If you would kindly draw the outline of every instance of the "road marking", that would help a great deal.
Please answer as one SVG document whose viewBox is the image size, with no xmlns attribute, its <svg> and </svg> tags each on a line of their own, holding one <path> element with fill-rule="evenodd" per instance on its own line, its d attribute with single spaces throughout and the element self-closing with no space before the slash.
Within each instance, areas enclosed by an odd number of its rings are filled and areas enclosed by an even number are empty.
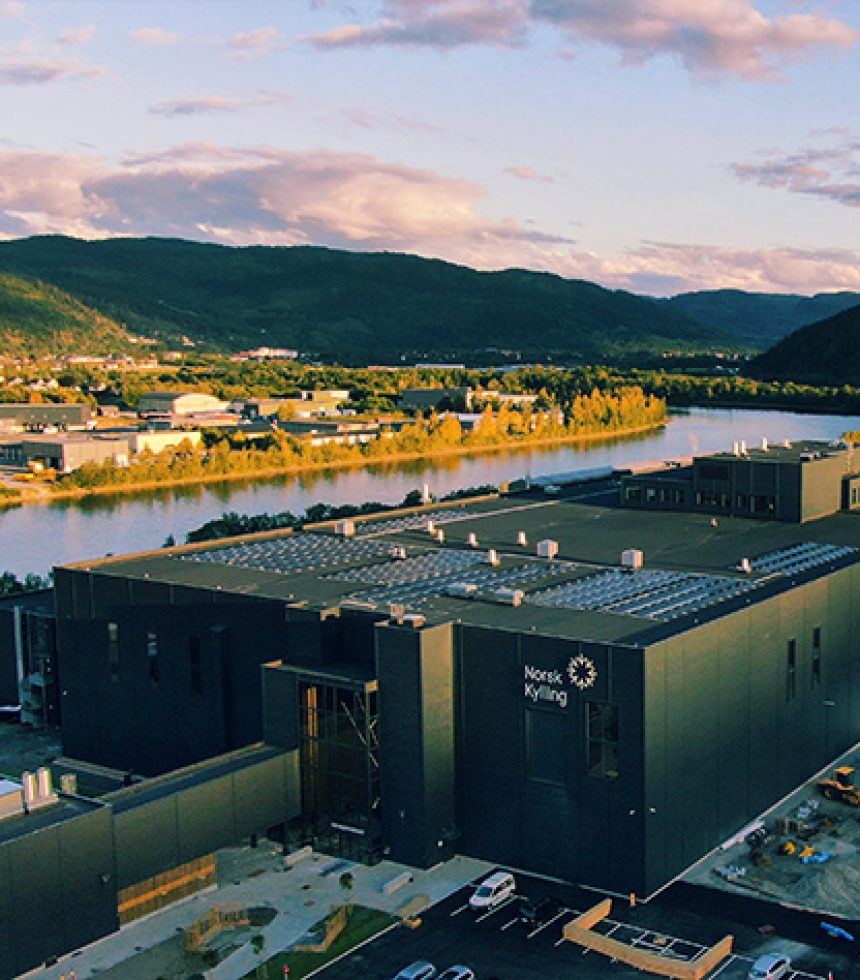
<svg viewBox="0 0 860 980">
<path fill-rule="evenodd" d="M 527 934 L 527 938 L 531 939 L 543 930 L 547 928 L 566 914 L 566 910 L 562 910 L 556 914 L 556 915 Z"/>
<path fill-rule="evenodd" d="M 733 954 L 722 964 L 716 972 L 710 975 L 709 980 L 715 980 L 716 977 L 731 964 L 733 963 L 736 958 Z"/>
<path fill-rule="evenodd" d="M 503 931 L 513 926 L 519 921 L 518 918 L 514 918 L 506 923 L 500 927 L 500 931 Z"/>
<path fill-rule="evenodd" d="M 469 904 L 467 903 L 456 909 L 450 913 L 450 917 L 454 917 L 469 908 Z"/>
<path fill-rule="evenodd" d="M 512 895 L 497 905 L 481 915 L 474 921 L 481 922 L 502 909 L 516 901 L 521 896 Z"/>
</svg>

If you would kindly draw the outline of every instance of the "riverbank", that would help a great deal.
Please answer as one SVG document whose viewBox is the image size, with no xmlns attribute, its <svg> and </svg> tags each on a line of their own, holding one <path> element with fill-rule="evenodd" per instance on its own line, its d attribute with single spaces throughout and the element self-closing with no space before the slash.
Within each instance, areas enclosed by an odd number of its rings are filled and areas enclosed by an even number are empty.
<svg viewBox="0 0 860 980">
<path fill-rule="evenodd" d="M 419 461 L 461 456 L 484 456 L 517 449 L 546 449 L 560 446 L 586 444 L 633 436 L 663 429 L 668 422 L 667 418 L 647 425 L 538 440 L 510 440 L 486 446 L 458 446 L 426 452 L 399 453 L 388 455 L 382 459 L 372 458 L 319 462 L 230 473 L 224 473 L 176 479 L 115 484 L 95 487 L 62 489 L 53 484 L 29 484 L 14 488 L 20 495 L 17 499 L 0 497 L 0 508 L 28 504 L 45 504 L 66 500 L 77 500 L 101 496 L 118 496 L 177 487 L 248 481 L 257 481 L 326 470 L 357 470 Z M 10 487 L 8 480 L 4 486 Z"/>
</svg>

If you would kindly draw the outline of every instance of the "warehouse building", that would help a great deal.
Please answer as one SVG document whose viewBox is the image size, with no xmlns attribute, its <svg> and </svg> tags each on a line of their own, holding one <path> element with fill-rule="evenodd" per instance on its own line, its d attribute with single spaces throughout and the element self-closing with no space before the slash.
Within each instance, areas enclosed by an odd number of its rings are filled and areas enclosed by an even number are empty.
<svg viewBox="0 0 860 980">
<path fill-rule="evenodd" d="M 814 522 L 681 510 L 648 512 L 619 504 L 619 486 L 579 499 L 524 495 L 444 505 L 373 520 L 105 560 L 56 570 L 64 753 L 149 775 L 258 740 L 299 755 L 302 820 L 343 856 L 371 861 L 383 855 L 424 868 L 457 852 L 626 894 L 651 894 L 860 738 L 860 660 L 853 649 L 860 630 L 860 522 L 840 504 L 844 468 L 810 467 L 797 455 L 804 478 L 832 483 L 811 489 L 832 511 Z"/>
</svg>

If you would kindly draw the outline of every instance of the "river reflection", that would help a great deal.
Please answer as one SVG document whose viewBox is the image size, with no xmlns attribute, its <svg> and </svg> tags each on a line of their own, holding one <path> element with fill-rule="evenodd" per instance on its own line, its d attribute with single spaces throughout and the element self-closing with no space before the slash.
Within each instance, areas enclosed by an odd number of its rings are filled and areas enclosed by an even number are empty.
<svg viewBox="0 0 860 980">
<path fill-rule="evenodd" d="M 652 432 L 597 441 L 585 440 L 552 447 L 525 447 L 488 454 L 453 455 L 398 463 L 381 461 L 366 468 L 320 470 L 261 480 L 244 480 L 162 489 L 0 509 L 0 571 L 7 569 L 20 576 L 29 571 L 44 573 L 51 565 L 159 547 L 170 534 L 180 543 L 188 532 L 225 511 L 253 513 L 290 511 L 299 514 L 315 502 L 356 504 L 369 500 L 393 504 L 426 481 L 437 496 L 462 487 L 494 484 L 531 475 L 670 458 L 729 448 L 734 440 L 757 442 L 762 435 L 773 441 L 788 439 L 835 439 L 846 430 L 860 428 L 860 417 L 765 411 L 695 409 L 674 413 L 666 426 Z"/>
</svg>

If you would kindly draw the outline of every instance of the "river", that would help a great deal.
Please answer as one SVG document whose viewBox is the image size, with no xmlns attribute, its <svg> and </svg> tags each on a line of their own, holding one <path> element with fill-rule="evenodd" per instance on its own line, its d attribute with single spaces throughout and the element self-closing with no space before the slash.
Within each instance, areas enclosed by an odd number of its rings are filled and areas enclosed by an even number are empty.
<svg viewBox="0 0 860 980">
<path fill-rule="evenodd" d="M 251 514 L 287 511 L 300 514 L 312 503 L 355 504 L 370 500 L 393 504 L 426 481 L 436 496 L 461 488 L 550 473 L 674 457 L 730 448 L 735 439 L 755 444 L 765 435 L 772 442 L 788 439 L 834 439 L 847 430 L 860 428 L 860 417 L 751 410 L 693 409 L 674 412 L 665 428 L 633 437 L 466 456 L 453 456 L 387 466 L 383 464 L 363 469 L 328 470 L 261 481 L 239 481 L 129 494 L 0 509 L 0 571 L 9 570 L 21 577 L 28 572 L 45 573 L 52 565 L 160 547 L 169 534 L 182 543 L 186 533 L 227 510 Z"/>
</svg>

